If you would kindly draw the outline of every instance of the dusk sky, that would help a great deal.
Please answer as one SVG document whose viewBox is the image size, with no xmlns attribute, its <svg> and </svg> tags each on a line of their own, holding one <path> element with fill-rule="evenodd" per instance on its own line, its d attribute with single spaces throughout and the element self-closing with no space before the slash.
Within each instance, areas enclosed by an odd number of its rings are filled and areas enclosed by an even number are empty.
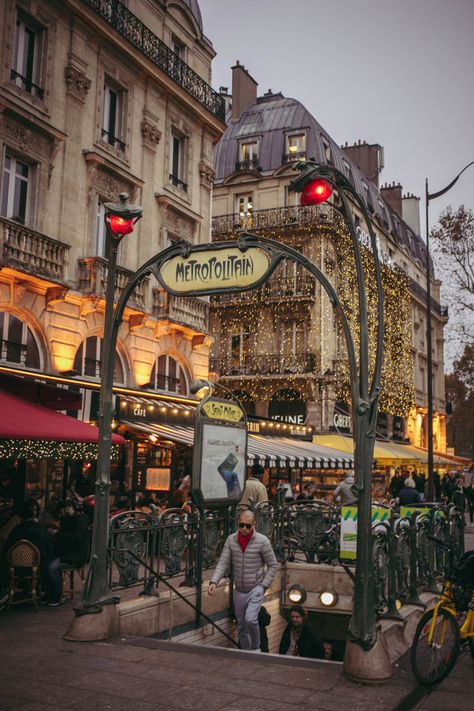
<svg viewBox="0 0 474 711">
<path fill-rule="evenodd" d="M 385 153 L 385 167 L 381 175 L 381 183 L 396 181 L 402 184 L 403 190 L 424 198 L 425 181 L 428 177 L 430 193 L 446 186 L 474 156 L 474 0 L 291 0 L 199 0 L 206 36 L 211 40 L 217 55 L 213 63 L 213 87 L 231 86 L 231 67 L 238 59 L 258 83 L 258 96 L 270 89 L 301 101 L 338 144 L 360 140 L 383 145 Z M 474 169 L 472 165 L 447 195 L 430 203 L 430 224 L 434 225 L 440 211 L 450 204 L 456 209 L 461 204 L 474 210 Z M 421 203 L 421 234 L 425 232 L 424 203 Z"/>
<path fill-rule="evenodd" d="M 430 194 L 443 189 L 474 157 L 474 0 L 291 0 L 199 0 L 205 35 L 210 39 L 217 54 L 213 62 L 213 87 L 227 86 L 231 92 L 231 67 L 238 59 L 258 83 L 258 96 L 270 89 L 300 101 L 339 145 L 363 140 L 384 146 L 385 165 L 379 184 L 400 182 L 404 192 L 420 197 L 420 232 L 425 240 L 425 181 L 428 177 Z M 466 170 L 448 194 L 430 202 L 430 229 L 436 224 L 440 212 L 450 205 L 456 210 L 461 204 L 474 211 L 474 165 Z M 451 309 L 451 321 L 445 332 L 445 357 L 448 370 L 464 348 L 452 337 L 455 318 Z M 449 273 L 436 270 L 443 283 L 442 304 L 450 303 L 451 291 Z"/>
</svg>

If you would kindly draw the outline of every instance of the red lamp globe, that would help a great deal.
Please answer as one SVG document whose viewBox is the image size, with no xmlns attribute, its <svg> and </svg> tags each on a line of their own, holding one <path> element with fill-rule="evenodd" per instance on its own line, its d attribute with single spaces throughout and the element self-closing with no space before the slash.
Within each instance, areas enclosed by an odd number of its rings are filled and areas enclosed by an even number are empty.
<svg viewBox="0 0 474 711">
<path fill-rule="evenodd" d="M 126 219 L 117 215 L 111 214 L 108 216 L 108 220 L 110 228 L 113 233 L 118 236 L 124 236 L 132 232 L 134 228 L 134 219 Z"/>
<path fill-rule="evenodd" d="M 327 200 L 333 192 L 332 186 L 325 180 L 320 178 L 317 178 L 306 184 L 301 193 L 300 200 L 300 205 L 305 206 L 309 206 L 321 204 Z"/>
</svg>

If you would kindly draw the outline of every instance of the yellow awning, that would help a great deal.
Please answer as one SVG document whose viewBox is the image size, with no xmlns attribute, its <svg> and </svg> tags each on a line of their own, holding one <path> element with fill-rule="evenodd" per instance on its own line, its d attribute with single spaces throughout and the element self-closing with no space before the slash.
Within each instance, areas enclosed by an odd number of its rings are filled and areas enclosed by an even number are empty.
<svg viewBox="0 0 474 711">
<path fill-rule="evenodd" d="M 391 442 L 382 442 L 377 439 L 374 449 L 374 459 L 379 460 L 393 460 L 409 462 L 422 462 L 422 457 L 421 449 L 418 453 L 414 452 L 416 448 Z M 339 434 L 320 434 L 313 437 L 314 442 L 323 446 L 333 448 L 353 454 L 354 446 L 352 437 Z"/>
</svg>

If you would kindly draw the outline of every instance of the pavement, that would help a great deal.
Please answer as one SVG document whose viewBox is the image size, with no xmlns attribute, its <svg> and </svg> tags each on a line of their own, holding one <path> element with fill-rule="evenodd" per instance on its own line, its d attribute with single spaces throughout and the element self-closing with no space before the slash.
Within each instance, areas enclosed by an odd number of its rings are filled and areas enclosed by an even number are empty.
<svg viewBox="0 0 474 711">
<path fill-rule="evenodd" d="M 393 679 L 381 686 L 362 686 L 343 677 L 341 664 L 329 661 L 314 661 L 259 654 L 230 649 L 202 648 L 148 638 L 120 637 L 104 642 L 70 642 L 63 639 L 73 615 L 72 602 L 57 608 L 14 608 L 0 618 L 0 711 L 56 711 L 67 709 L 130 711 L 187 711 L 295 711 L 305 707 L 310 711 L 412 711 L 472 711 L 474 704 L 474 663 L 468 654 L 463 654 L 448 678 L 431 691 L 416 685 L 407 654 L 395 665 Z M 474 528 L 466 534 L 466 549 L 474 548 Z"/>
</svg>

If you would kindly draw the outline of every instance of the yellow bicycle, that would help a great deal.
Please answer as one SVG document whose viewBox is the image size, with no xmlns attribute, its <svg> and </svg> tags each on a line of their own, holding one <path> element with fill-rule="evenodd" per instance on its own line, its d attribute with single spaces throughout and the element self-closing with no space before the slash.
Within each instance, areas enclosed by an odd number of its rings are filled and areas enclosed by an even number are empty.
<svg viewBox="0 0 474 711">
<path fill-rule="evenodd" d="M 461 649 L 465 644 L 469 649 L 474 660 L 474 550 L 464 554 L 452 570 L 446 574 L 440 599 L 432 610 L 425 612 L 418 623 L 411 649 L 411 664 L 414 675 L 421 684 L 432 686 L 444 679 L 454 667 Z M 446 548 L 440 541 L 435 542 Z"/>
</svg>

